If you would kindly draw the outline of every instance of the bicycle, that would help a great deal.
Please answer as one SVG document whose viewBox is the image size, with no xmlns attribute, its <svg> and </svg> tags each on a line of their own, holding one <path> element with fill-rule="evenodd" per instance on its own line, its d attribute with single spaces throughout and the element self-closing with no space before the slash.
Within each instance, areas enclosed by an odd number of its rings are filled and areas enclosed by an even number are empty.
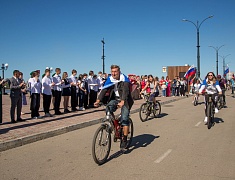
<svg viewBox="0 0 235 180">
<path fill-rule="evenodd" d="M 145 96 L 145 99 L 147 101 L 140 106 L 139 115 L 141 121 L 144 122 L 148 119 L 148 115 L 149 117 L 152 113 L 154 118 L 161 114 L 161 106 L 160 102 L 156 100 L 156 103 L 155 103 L 151 101 L 149 101 L 149 99 L 150 95 L 148 94 L 143 96 Z"/>
<path fill-rule="evenodd" d="M 208 101 L 206 101 L 206 109 L 207 119 L 208 117 L 207 122 L 207 128 L 210 129 L 212 127 L 213 123 L 214 116 L 215 112 L 215 109 L 212 98 L 212 94 L 205 94 L 205 96 L 207 96 Z"/>
<path fill-rule="evenodd" d="M 120 146 L 121 146 L 123 135 L 124 137 L 123 130 L 123 126 L 122 126 L 120 121 L 121 117 L 121 113 L 120 115 L 115 117 L 113 113 L 110 112 L 110 106 L 106 106 L 107 108 L 107 112 L 106 116 L 102 121 L 101 125 L 96 131 L 93 138 L 92 147 L 92 155 L 95 162 L 99 165 L 100 165 L 104 164 L 107 160 L 110 152 L 111 146 L 111 135 L 113 132 L 113 141 L 116 142 L 118 141 L 116 140 L 120 140 Z M 125 149 L 128 149 L 130 146 L 132 141 L 134 128 L 133 123 L 130 117 L 129 118 L 129 132 L 127 138 L 127 145 Z"/>
<path fill-rule="evenodd" d="M 195 105 L 193 106 L 197 106 L 199 101 L 199 97 L 198 93 L 195 93 L 194 100 L 193 104 Z"/>
</svg>

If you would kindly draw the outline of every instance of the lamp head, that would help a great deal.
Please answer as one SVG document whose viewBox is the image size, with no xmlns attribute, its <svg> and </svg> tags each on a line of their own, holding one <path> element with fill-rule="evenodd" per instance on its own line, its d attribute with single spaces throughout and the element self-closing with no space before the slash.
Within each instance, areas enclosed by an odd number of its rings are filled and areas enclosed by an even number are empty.
<svg viewBox="0 0 235 180">
<path fill-rule="evenodd" d="M 182 19 L 182 21 L 187 21 L 187 19 Z"/>
<path fill-rule="evenodd" d="M 5 66 L 6 71 L 7 70 L 9 65 L 6 63 Z"/>
</svg>

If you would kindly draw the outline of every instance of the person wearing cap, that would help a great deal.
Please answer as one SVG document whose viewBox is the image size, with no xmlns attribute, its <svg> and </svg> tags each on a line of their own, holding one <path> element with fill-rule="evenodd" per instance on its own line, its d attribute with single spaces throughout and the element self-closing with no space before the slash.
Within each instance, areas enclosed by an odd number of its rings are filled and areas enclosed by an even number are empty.
<svg viewBox="0 0 235 180">
<path fill-rule="evenodd" d="M 94 103 L 95 103 L 97 98 L 97 94 L 98 90 L 97 91 L 98 85 L 97 75 L 95 76 L 94 77 L 94 72 L 92 71 L 89 72 L 88 80 L 89 96 L 89 106 L 90 108 L 94 107 Z"/>
<path fill-rule="evenodd" d="M 217 79 L 219 83 L 219 85 L 222 91 L 223 100 L 224 102 L 224 106 L 226 103 L 226 99 L 224 98 L 226 98 L 225 94 L 226 88 L 226 83 L 225 79 L 223 79 L 222 80 L 221 75 L 217 75 Z"/>
</svg>

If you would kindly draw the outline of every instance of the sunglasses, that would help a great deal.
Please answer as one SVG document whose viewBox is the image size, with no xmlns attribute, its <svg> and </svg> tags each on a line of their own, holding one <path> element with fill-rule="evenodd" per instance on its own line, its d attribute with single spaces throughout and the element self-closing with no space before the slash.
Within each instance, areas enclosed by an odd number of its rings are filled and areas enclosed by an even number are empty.
<svg viewBox="0 0 235 180">
<path fill-rule="evenodd" d="M 214 76 L 212 75 L 207 75 L 210 76 Z"/>
</svg>

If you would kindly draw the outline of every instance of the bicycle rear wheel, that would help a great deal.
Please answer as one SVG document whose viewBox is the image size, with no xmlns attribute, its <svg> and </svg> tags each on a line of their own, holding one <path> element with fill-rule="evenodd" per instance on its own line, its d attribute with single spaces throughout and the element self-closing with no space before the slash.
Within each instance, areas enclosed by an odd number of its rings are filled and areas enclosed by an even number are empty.
<svg viewBox="0 0 235 180">
<path fill-rule="evenodd" d="M 148 103 L 144 103 L 140 106 L 139 115 L 140 119 L 142 122 L 146 121 L 149 115 L 149 104 Z"/>
<path fill-rule="evenodd" d="M 223 108 L 224 106 L 224 102 L 223 97 L 222 95 L 219 99 L 219 104 L 218 108 L 219 110 Z"/>
<path fill-rule="evenodd" d="M 105 125 L 103 125 L 99 127 L 95 133 L 94 136 L 92 144 L 92 155 L 94 160 L 97 164 L 101 165 L 105 163 L 109 155 L 111 147 L 111 133 L 109 132 L 108 131 Z"/>
<path fill-rule="evenodd" d="M 157 102 L 153 105 L 153 107 L 154 105 L 153 110 L 154 117 L 158 117 L 161 113 L 161 105 L 159 101 L 155 101 Z"/>
<path fill-rule="evenodd" d="M 194 100 L 194 106 L 197 106 L 198 104 L 198 99 L 195 95 Z"/>
</svg>

